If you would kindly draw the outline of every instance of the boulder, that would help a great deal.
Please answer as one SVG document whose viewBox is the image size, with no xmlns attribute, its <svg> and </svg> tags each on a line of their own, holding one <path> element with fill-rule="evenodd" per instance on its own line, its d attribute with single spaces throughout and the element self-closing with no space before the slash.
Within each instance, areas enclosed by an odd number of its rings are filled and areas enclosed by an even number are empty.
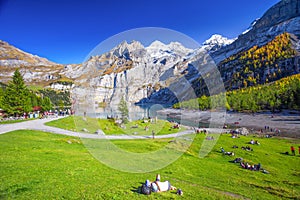
<svg viewBox="0 0 300 200">
<path fill-rule="evenodd" d="M 85 128 L 83 128 L 82 131 L 85 132 L 90 132 Z"/>
<path fill-rule="evenodd" d="M 95 133 L 95 134 L 100 135 L 105 135 L 105 133 L 100 129 L 98 129 Z"/>
<path fill-rule="evenodd" d="M 249 134 L 249 130 L 247 128 L 243 127 L 238 129 L 237 130 L 237 131 L 239 134 L 247 136 Z"/>
</svg>

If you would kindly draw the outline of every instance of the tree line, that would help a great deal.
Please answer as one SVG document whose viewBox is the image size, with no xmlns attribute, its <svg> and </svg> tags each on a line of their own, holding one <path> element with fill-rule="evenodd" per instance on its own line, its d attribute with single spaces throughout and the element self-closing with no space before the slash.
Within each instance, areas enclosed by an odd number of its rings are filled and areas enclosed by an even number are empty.
<svg viewBox="0 0 300 200">
<path fill-rule="evenodd" d="M 51 90 L 51 91 L 46 89 L 35 91 L 28 89 L 18 68 L 14 73 L 11 81 L 7 85 L 1 84 L 0 89 L 0 108 L 4 110 L 7 115 L 12 116 L 12 115 L 17 116 L 24 115 L 22 114 L 37 111 L 47 111 L 51 110 L 55 107 L 63 108 L 71 105 L 69 96 L 69 92 L 58 92 Z"/>
<path fill-rule="evenodd" d="M 199 98 L 177 103 L 172 106 L 175 108 L 198 109 L 202 110 L 211 109 L 215 109 L 219 107 L 224 107 L 228 110 L 239 111 L 254 112 L 266 110 L 277 111 L 284 109 L 291 109 L 300 110 L 300 74 L 290 76 L 271 83 L 267 84 L 240 89 L 226 92 L 226 94 L 221 94 L 215 95 L 211 97 L 203 95 Z"/>
</svg>

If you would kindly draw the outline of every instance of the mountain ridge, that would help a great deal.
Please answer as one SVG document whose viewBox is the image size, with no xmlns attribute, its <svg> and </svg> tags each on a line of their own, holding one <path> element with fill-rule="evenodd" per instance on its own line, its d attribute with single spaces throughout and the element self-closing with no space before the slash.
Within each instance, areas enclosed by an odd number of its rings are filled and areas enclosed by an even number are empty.
<svg viewBox="0 0 300 200">
<path fill-rule="evenodd" d="M 249 49 L 255 45 L 260 46 L 264 45 L 274 39 L 276 36 L 286 32 L 295 34 L 299 39 L 300 37 L 300 0 L 282 0 L 273 6 L 265 12 L 261 18 L 259 18 L 252 28 L 244 34 L 240 34 L 236 40 L 231 44 L 218 50 L 218 52 L 211 54 L 217 65 L 223 60 L 240 51 L 243 51 Z"/>
<path fill-rule="evenodd" d="M 187 85 L 191 85 L 196 94 L 200 96 L 207 93 L 205 86 L 197 65 L 197 61 L 205 54 L 209 54 L 219 69 L 226 87 L 227 82 L 237 72 L 242 71 L 248 67 L 251 71 L 246 73 L 244 78 L 246 81 L 250 77 L 256 77 L 256 73 L 260 70 L 260 76 L 264 76 L 263 82 L 268 75 L 269 77 L 269 72 L 286 71 L 287 63 L 295 63 L 296 66 L 293 73 L 289 67 L 287 75 L 299 72 L 297 56 L 299 56 L 300 46 L 299 37 L 300 39 L 300 21 L 299 10 L 300 0 L 284 0 L 271 7 L 261 18 L 254 20 L 249 29 L 241 34 L 235 39 L 229 39 L 217 34 L 212 35 L 210 38 L 203 42 L 202 46 L 197 49 L 190 49 L 175 41 L 168 44 L 165 44 L 159 41 L 153 41 L 147 48 L 139 41 L 128 42 L 124 41 L 117 45 L 109 51 L 101 55 L 91 56 L 87 61 L 80 64 L 60 65 L 55 63 L 48 66 L 46 60 L 44 65 L 39 66 L 37 61 L 27 65 L 17 64 L 11 66 L 15 67 L 22 67 L 22 71 L 25 81 L 29 83 L 35 83 L 44 82 L 48 84 L 66 78 L 74 82 L 76 86 L 73 91 L 76 95 L 86 92 L 92 92 L 83 88 L 89 88 L 96 94 L 93 98 L 97 105 L 103 102 L 107 104 L 117 105 L 123 95 L 129 103 L 175 103 L 179 100 L 171 93 L 175 92 L 177 96 L 181 96 L 184 100 L 192 97 L 192 94 L 186 92 Z M 248 59 L 243 63 L 239 63 L 240 57 L 233 57 L 236 55 L 245 53 L 256 46 L 260 48 L 272 41 L 279 35 L 286 33 L 291 34 L 292 47 L 297 53 L 291 57 L 280 60 L 272 61 L 274 65 L 279 64 L 280 66 L 267 65 L 262 61 L 265 68 L 259 69 L 250 69 L 247 65 Z M 0 70 L 1 80 L 5 82 L 12 73 L 14 69 L 0 63 Z M 239 83 L 233 87 L 228 87 L 228 89 L 232 89 L 243 86 Z M 232 59 L 227 64 L 222 63 L 227 59 Z M 171 92 L 170 90 L 171 85 L 173 87 Z M 291 13 L 286 13 L 286 11 L 291 11 Z M 243 85 L 252 84 L 248 83 Z"/>
</svg>

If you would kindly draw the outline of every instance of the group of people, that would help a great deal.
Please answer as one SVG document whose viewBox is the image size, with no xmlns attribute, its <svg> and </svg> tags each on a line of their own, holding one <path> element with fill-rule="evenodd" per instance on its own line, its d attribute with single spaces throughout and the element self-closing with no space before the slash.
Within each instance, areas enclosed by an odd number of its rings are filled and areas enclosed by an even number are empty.
<svg viewBox="0 0 300 200">
<path fill-rule="evenodd" d="M 157 173 L 155 181 L 150 182 L 149 180 L 146 180 L 144 184 L 142 185 L 141 189 L 141 193 L 146 195 L 150 195 L 152 191 L 153 192 L 163 192 L 172 190 L 176 190 L 177 188 L 171 185 L 169 181 L 164 181 L 163 183 L 160 179 L 160 175 L 158 174 Z M 176 193 L 176 194 L 181 195 L 183 195 L 183 193 L 181 189 L 178 189 Z"/>
<path fill-rule="evenodd" d="M 246 163 L 242 162 L 240 162 L 240 164 L 242 168 L 256 171 L 259 171 L 261 167 L 261 165 L 259 162 L 256 166 L 255 164 L 251 165 L 247 162 Z"/>
<path fill-rule="evenodd" d="M 260 163 L 256 164 L 250 164 L 247 162 L 243 162 L 243 158 L 237 157 L 239 158 L 236 158 L 232 161 L 231 162 L 235 163 L 239 163 L 242 168 L 245 169 L 256 171 L 262 171 L 264 173 L 270 173 L 266 170 L 261 168 L 261 164 Z M 253 149 L 248 145 L 246 146 L 242 146 L 241 149 L 247 151 L 253 151 Z M 249 143 L 249 144 L 256 145 L 260 145 L 260 143 L 256 140 L 255 142 L 252 138 Z M 226 152 L 221 146 L 221 151 L 225 154 Z M 232 148 L 240 148 L 236 145 L 233 145 Z"/>
<path fill-rule="evenodd" d="M 197 134 L 202 133 L 207 134 L 208 133 L 206 129 L 202 128 L 197 128 L 193 127 L 194 132 Z"/>
<path fill-rule="evenodd" d="M 255 142 L 252 138 L 251 141 L 248 143 L 255 145 L 253 144 L 257 145 L 261 145 L 260 144 L 256 139 Z"/>
<path fill-rule="evenodd" d="M 276 128 L 272 128 L 268 126 L 265 126 L 265 131 L 274 132 L 278 134 L 280 134 L 281 131 L 280 130 Z"/>
<path fill-rule="evenodd" d="M 260 134 L 267 133 L 269 134 L 265 134 L 265 137 L 269 138 L 273 136 L 280 135 L 281 131 L 280 129 L 274 128 L 270 128 L 269 126 L 265 126 L 264 130 L 262 129 L 261 128 L 259 132 L 262 133 Z"/>
</svg>

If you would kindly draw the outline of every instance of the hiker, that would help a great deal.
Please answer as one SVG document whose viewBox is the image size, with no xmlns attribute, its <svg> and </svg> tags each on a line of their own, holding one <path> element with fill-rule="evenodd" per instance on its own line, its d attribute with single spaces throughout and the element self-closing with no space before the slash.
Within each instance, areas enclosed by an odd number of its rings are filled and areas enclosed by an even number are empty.
<svg viewBox="0 0 300 200">
<path fill-rule="evenodd" d="M 155 133 L 153 129 L 152 131 L 152 139 L 156 138 L 155 137 Z"/>
<path fill-rule="evenodd" d="M 294 146 L 291 146 L 291 151 L 293 153 L 291 154 L 295 156 L 295 150 Z"/>
</svg>

